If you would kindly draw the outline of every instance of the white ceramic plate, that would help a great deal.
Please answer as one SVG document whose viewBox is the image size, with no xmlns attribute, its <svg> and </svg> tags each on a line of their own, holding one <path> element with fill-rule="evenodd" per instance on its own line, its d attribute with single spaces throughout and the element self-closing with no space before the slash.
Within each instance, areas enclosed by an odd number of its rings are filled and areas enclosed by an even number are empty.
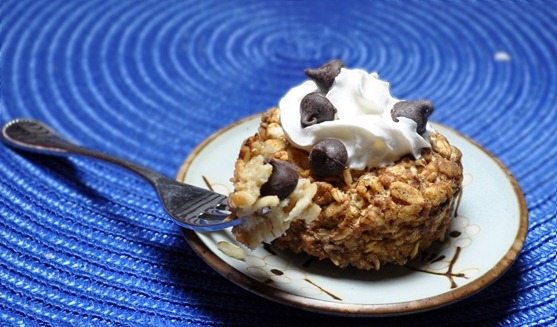
<svg viewBox="0 0 557 327">
<path fill-rule="evenodd" d="M 346 315 L 370 316 L 403 314 L 433 309 L 462 299 L 486 287 L 507 270 L 516 258 L 523 244 L 527 229 L 527 211 L 523 196 L 517 183 L 505 167 L 496 158 L 470 139 L 449 128 L 434 123 L 435 128 L 447 137 L 451 143 L 459 148 L 463 154 L 464 177 L 462 198 L 458 212 L 451 225 L 448 240 L 442 244 L 437 244 L 406 266 L 387 266 L 378 271 L 359 271 L 355 269 L 340 269 L 325 261 L 312 260 L 309 256 L 280 252 L 269 246 L 261 246 L 253 251 L 244 248 L 245 259 L 239 260 L 225 254 L 217 248 L 217 243 L 223 241 L 237 244 L 229 230 L 209 233 L 195 233 L 184 229 L 184 234 L 191 247 L 211 266 L 225 277 L 244 288 L 267 298 L 308 310 Z M 257 131 L 260 118 L 256 114 L 217 132 L 196 148 L 183 164 L 177 177 L 181 181 L 202 187 L 211 186 L 215 191 L 226 194 L 233 190 L 229 180 L 233 174 L 234 163 L 243 140 Z"/>
</svg>

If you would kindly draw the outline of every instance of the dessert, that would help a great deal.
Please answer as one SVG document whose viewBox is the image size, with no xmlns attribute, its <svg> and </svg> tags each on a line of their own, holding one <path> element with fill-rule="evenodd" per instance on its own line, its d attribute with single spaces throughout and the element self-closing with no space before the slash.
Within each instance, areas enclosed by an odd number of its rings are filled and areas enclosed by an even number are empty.
<svg viewBox="0 0 557 327">
<path fill-rule="evenodd" d="M 234 217 L 244 221 L 232 229 L 236 239 L 252 249 L 262 243 L 272 243 L 279 248 L 308 254 L 321 259 L 328 259 L 339 267 L 353 266 L 360 269 L 377 269 L 388 263 L 403 265 L 435 241 L 444 239 L 461 191 L 462 176 L 461 153 L 426 121 L 433 110 L 431 102 L 424 100 L 412 101 L 400 100 L 391 96 L 388 83 L 381 80 L 377 74 L 358 69 L 346 69 L 340 60 L 334 60 L 317 69 L 308 69 L 304 72 L 310 79 L 293 88 L 280 100 L 278 108 L 272 108 L 263 114 L 258 131 L 243 143 L 235 166 L 233 181 L 234 189 L 228 200 Z"/>
</svg>

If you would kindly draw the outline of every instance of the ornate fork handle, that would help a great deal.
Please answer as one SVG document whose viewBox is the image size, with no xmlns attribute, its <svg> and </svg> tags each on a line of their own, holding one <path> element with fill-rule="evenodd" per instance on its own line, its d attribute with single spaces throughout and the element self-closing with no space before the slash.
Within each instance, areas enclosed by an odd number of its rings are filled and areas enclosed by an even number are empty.
<svg viewBox="0 0 557 327">
<path fill-rule="evenodd" d="M 240 220 L 225 221 L 230 212 L 226 209 L 227 197 L 195 186 L 178 182 L 139 165 L 96 151 L 79 146 L 61 137 L 41 122 L 35 120 L 21 119 L 16 119 L 5 124 L 2 130 L 2 141 L 12 147 L 43 154 L 63 156 L 75 154 L 102 160 L 118 165 L 134 172 L 148 181 L 155 189 L 167 213 L 181 226 L 198 231 L 210 231 L 223 229 L 238 224 Z"/>
</svg>

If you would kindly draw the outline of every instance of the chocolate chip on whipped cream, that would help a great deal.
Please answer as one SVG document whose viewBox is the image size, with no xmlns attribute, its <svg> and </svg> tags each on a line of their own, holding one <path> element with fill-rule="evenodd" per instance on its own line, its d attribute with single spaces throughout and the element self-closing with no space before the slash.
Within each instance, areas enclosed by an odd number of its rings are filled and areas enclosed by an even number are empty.
<svg viewBox="0 0 557 327">
<path fill-rule="evenodd" d="M 339 140 L 332 138 L 326 138 L 315 145 L 312 149 L 309 155 L 309 164 L 312 171 L 317 177 L 325 177 L 337 175 L 345 169 L 348 156 L 344 144 Z"/>
<path fill-rule="evenodd" d="M 340 72 L 343 66 L 343 62 L 338 59 L 334 59 L 320 67 L 316 69 L 305 69 L 304 73 L 315 82 L 318 86 L 321 92 L 327 93 L 333 84 L 336 77 Z"/>
<path fill-rule="evenodd" d="M 275 195 L 282 200 L 292 193 L 296 187 L 298 180 L 298 174 L 296 169 L 288 162 L 276 159 L 272 159 L 268 162 L 273 167 L 272 172 L 266 183 L 261 186 L 260 193 L 263 196 Z"/>
<path fill-rule="evenodd" d="M 323 95 L 318 92 L 313 92 L 306 95 L 302 100 L 300 106 L 301 123 L 302 127 L 306 127 L 326 121 L 334 120 L 337 110 L 327 98 Z"/>
<path fill-rule="evenodd" d="M 414 121 L 417 125 L 416 129 L 417 133 L 422 134 L 426 131 L 426 126 L 429 115 L 430 116 L 434 109 L 431 101 L 425 100 L 417 100 L 413 101 L 402 101 L 395 103 L 391 111 L 391 115 L 394 122 L 399 122 L 398 117 L 403 117 L 408 118 Z"/>
</svg>

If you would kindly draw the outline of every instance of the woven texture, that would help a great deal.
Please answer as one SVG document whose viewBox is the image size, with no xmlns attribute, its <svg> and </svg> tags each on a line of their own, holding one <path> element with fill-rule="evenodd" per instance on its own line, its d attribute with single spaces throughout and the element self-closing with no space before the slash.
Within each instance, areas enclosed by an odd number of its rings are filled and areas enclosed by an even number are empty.
<svg viewBox="0 0 557 327">
<path fill-rule="evenodd" d="M 510 2 L 482 1 L 359 2 L 337 1 L 313 3 L 194 1 L 1 1 L 1 121 L 24 116 L 43 120 L 63 134 L 81 144 L 129 159 L 173 177 L 187 154 L 208 135 L 236 120 L 275 105 L 288 88 L 302 81 L 304 67 L 316 66 L 333 57 L 341 57 L 348 66 L 376 70 L 392 84 L 392 93 L 399 98 L 430 98 L 437 106 L 433 118 L 470 136 L 498 156 L 518 179 L 528 202 L 530 225 L 525 247 L 516 263 L 503 277 L 482 292 L 453 306 L 411 316 L 374 319 L 354 319 L 324 316 L 288 307 L 255 296 L 216 274 L 194 254 L 183 239 L 180 230 L 164 214 L 151 188 L 139 178 L 118 168 L 82 158 L 58 159 L 19 153 L 0 145 L 0 325 L 68 324 L 73 325 L 284 325 L 294 326 L 360 324 L 414 325 L 422 323 L 431 326 L 458 324 L 522 326 L 547 325 L 555 323 L 557 199 L 557 1 Z"/>
</svg>

